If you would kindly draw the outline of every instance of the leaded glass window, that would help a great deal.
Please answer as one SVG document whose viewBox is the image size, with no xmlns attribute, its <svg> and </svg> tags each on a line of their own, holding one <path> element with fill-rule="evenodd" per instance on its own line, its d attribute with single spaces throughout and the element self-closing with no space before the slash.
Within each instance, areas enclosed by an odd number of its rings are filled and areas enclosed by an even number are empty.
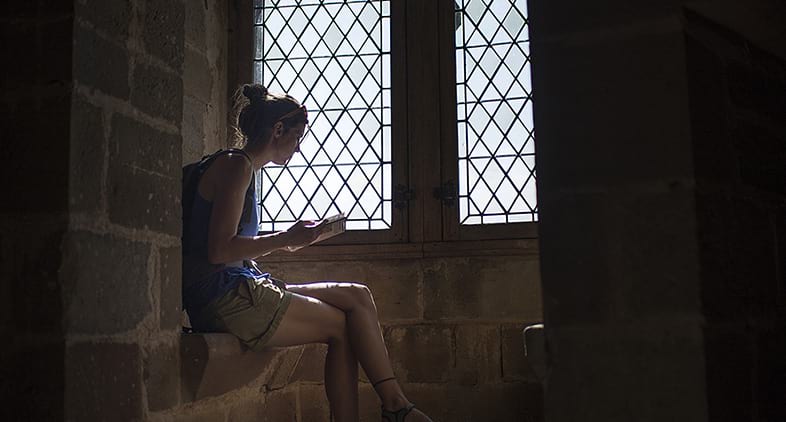
<svg viewBox="0 0 786 422">
<path fill-rule="evenodd" d="M 456 0 L 456 47 L 457 112 L 459 164 L 459 214 L 461 224 L 469 225 L 537 221 L 537 214 L 531 85 L 528 26 L 525 0 Z"/>
<path fill-rule="evenodd" d="M 260 174 L 261 231 L 283 230 L 299 219 L 318 219 L 341 211 L 348 215 L 347 229 L 387 229 L 391 227 L 391 179 L 390 54 L 389 35 L 390 19 L 390 0 L 254 0 L 254 81 L 266 85 L 271 92 L 287 92 L 302 101 L 309 110 L 309 137 L 300 145 L 301 153 L 294 156 L 286 166 L 266 166 Z"/>
</svg>

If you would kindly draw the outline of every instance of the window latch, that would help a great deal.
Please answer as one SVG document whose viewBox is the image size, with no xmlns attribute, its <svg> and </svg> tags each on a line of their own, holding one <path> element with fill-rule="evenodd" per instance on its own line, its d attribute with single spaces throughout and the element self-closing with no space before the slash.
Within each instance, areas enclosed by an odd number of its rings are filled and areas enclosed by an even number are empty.
<svg viewBox="0 0 786 422">
<path fill-rule="evenodd" d="M 396 209 L 405 209 L 408 205 L 408 201 L 415 199 L 415 191 L 407 186 L 399 184 L 395 186 L 393 194 L 393 204 Z"/>
<path fill-rule="evenodd" d="M 445 206 L 455 206 L 455 203 L 458 197 L 458 191 L 455 182 L 452 180 L 448 180 L 438 187 L 434 188 L 433 192 L 433 196 L 437 199 L 441 200 Z"/>
</svg>

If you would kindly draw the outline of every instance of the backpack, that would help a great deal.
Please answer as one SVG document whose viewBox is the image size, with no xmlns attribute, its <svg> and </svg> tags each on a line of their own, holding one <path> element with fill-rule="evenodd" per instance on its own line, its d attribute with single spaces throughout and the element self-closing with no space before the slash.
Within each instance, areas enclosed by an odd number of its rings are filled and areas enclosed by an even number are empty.
<svg viewBox="0 0 786 422">
<path fill-rule="evenodd" d="M 183 247 L 189 244 L 189 239 L 187 239 L 188 229 L 190 227 L 191 215 L 200 180 L 202 176 L 210 166 L 214 160 L 223 155 L 230 153 L 236 153 L 244 156 L 251 161 L 247 153 L 239 149 L 227 149 L 225 150 L 219 150 L 212 154 L 204 156 L 198 161 L 188 164 L 183 167 L 182 182 L 182 219 Z M 254 194 L 255 182 L 253 176 L 245 197 Z M 241 222 L 249 213 L 246 206 L 244 206 Z"/>
</svg>

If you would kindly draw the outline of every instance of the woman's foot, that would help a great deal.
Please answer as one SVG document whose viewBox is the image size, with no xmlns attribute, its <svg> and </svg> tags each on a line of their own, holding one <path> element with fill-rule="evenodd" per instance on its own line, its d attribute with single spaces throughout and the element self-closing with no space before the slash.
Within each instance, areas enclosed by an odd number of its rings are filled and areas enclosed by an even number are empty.
<svg viewBox="0 0 786 422">
<path fill-rule="evenodd" d="M 393 411 L 386 409 L 383 405 L 382 410 L 382 422 L 433 422 L 428 416 L 416 408 L 413 403 L 409 403 L 405 406 L 397 409 L 398 410 Z"/>
</svg>

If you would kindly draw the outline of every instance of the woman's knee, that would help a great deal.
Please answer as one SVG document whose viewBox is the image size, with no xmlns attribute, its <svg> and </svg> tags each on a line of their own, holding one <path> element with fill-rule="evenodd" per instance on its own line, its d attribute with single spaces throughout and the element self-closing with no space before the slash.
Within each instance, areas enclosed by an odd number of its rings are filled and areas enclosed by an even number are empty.
<svg viewBox="0 0 786 422">
<path fill-rule="evenodd" d="M 371 310 L 376 311 L 376 308 L 371 290 L 366 285 L 359 283 L 349 283 L 349 287 L 347 289 L 353 305 L 351 310 Z"/>
</svg>

